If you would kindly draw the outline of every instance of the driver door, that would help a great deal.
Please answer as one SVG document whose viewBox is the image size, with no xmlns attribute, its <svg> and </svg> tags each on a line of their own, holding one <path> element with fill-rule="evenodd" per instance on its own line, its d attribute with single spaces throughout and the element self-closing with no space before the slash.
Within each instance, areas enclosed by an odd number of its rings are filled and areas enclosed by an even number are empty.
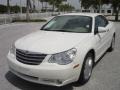
<svg viewBox="0 0 120 90">
<path fill-rule="evenodd" d="M 105 52 L 108 47 L 108 43 L 107 39 L 108 41 L 109 31 L 109 24 L 107 20 L 105 20 L 105 17 L 100 15 L 98 16 L 96 16 L 95 21 L 95 32 L 98 32 L 95 34 L 96 46 L 96 52 L 97 58 L 96 56 L 97 59 Z M 100 33 L 98 31 L 98 27 L 104 27 L 106 30 L 106 32 Z"/>
</svg>

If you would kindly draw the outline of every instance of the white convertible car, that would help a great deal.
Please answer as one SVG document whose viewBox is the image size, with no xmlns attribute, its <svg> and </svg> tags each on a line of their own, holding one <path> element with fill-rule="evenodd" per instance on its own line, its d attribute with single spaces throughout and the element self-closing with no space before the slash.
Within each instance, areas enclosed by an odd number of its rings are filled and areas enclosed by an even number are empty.
<svg viewBox="0 0 120 90">
<path fill-rule="evenodd" d="M 11 73 L 12 72 L 19 77 L 32 82 L 49 85 L 58 86 L 63 86 L 70 83 L 78 81 L 84 83 L 85 83 L 90 79 L 93 67 L 96 61 L 107 51 L 111 51 L 114 49 L 115 41 L 115 28 L 114 23 L 107 20 L 104 16 L 100 14 L 90 13 L 72 13 L 70 14 L 60 15 L 56 17 L 55 17 L 42 27 L 41 30 L 21 38 L 14 43 L 11 48 L 8 54 L 8 62 Z"/>
</svg>

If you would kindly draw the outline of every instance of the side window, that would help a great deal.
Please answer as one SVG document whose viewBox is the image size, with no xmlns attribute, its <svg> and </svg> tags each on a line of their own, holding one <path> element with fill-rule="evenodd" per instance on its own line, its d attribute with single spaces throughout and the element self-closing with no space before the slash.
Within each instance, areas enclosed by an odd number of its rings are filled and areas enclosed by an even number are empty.
<svg viewBox="0 0 120 90">
<path fill-rule="evenodd" d="M 101 16 L 102 20 L 103 18 L 105 22 L 105 26 L 107 26 L 109 22 L 108 21 L 104 16 Z"/>
<path fill-rule="evenodd" d="M 108 22 L 105 17 L 100 15 L 101 16 L 97 16 L 95 19 L 95 28 L 100 27 L 106 27 L 108 24 Z"/>
</svg>

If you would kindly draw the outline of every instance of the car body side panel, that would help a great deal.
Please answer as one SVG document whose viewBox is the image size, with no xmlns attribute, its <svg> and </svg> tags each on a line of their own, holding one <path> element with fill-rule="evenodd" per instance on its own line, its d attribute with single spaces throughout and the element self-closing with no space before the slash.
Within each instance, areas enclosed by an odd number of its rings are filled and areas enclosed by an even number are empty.
<svg viewBox="0 0 120 90">
<path fill-rule="evenodd" d="M 83 64 L 85 58 L 88 52 L 93 49 L 94 51 L 95 47 L 94 49 L 95 44 L 93 36 L 95 35 L 91 34 L 91 37 L 87 38 L 85 41 L 85 43 L 81 44 L 78 44 L 76 47 L 77 51 L 76 60 L 75 58 L 74 63 L 75 65 L 80 64 L 79 68 L 74 69 L 76 70 L 76 79 L 78 79 L 80 75 Z M 92 40 L 89 40 L 90 39 Z M 88 42 L 86 42 L 86 41 L 87 41 Z"/>
</svg>

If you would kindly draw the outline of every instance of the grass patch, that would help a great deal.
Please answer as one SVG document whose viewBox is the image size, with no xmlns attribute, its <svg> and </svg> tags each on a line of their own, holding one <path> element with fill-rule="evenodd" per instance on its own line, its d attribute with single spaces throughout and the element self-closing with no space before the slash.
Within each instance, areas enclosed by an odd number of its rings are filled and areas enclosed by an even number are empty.
<svg viewBox="0 0 120 90">
<path fill-rule="evenodd" d="M 46 22 L 48 20 L 42 19 L 32 19 L 34 20 L 29 20 L 29 22 L 42 22 Z M 28 22 L 27 20 L 14 20 L 11 22 Z"/>
</svg>

